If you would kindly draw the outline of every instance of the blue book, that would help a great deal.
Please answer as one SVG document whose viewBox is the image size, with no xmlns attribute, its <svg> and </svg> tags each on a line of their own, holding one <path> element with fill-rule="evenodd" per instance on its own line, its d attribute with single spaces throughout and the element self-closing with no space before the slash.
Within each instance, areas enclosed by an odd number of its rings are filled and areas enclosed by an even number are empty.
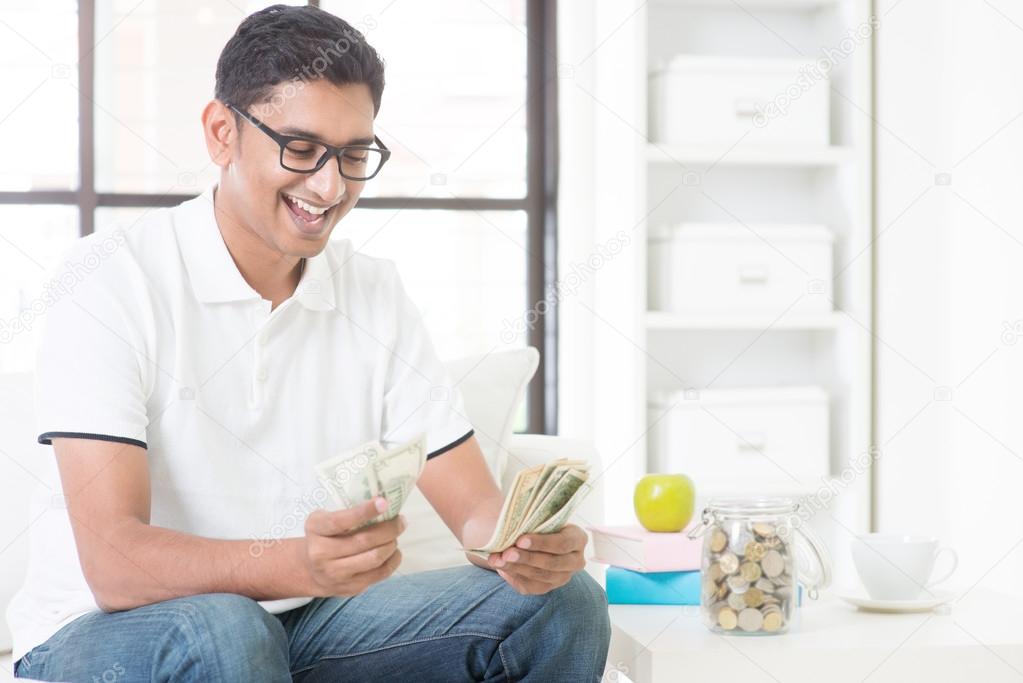
<svg viewBox="0 0 1023 683">
<path fill-rule="evenodd" d="M 606 591 L 609 604 L 685 605 L 700 605 L 700 571 L 655 572 L 643 573 L 609 565 L 606 574 Z"/>
</svg>

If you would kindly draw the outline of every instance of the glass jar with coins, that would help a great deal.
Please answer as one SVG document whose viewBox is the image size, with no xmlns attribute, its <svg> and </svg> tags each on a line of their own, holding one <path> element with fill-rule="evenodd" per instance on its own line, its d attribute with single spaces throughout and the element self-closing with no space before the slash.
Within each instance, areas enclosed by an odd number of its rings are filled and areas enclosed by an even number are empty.
<svg viewBox="0 0 1023 683">
<path fill-rule="evenodd" d="M 703 537 L 701 572 L 701 617 L 709 629 L 722 634 L 769 635 L 785 633 L 790 627 L 796 600 L 797 581 L 806 588 L 808 597 L 816 599 L 818 591 L 830 584 L 830 563 L 825 546 L 798 514 L 799 504 L 788 498 L 712 499 L 702 513 L 702 522 L 689 532 L 689 538 Z"/>
</svg>

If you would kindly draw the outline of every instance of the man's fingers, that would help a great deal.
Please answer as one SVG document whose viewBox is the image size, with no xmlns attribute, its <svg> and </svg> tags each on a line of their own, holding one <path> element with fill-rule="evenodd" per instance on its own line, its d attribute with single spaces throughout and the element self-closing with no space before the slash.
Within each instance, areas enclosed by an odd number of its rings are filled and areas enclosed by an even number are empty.
<svg viewBox="0 0 1023 683">
<path fill-rule="evenodd" d="M 552 587 L 563 585 L 569 581 L 574 573 L 574 571 L 560 571 L 544 569 L 524 564 L 508 564 L 501 569 L 518 578 L 530 580 L 548 584 Z"/>
<path fill-rule="evenodd" d="M 312 536 L 307 542 L 309 557 L 314 561 L 328 561 L 355 556 L 388 543 L 393 543 L 405 528 L 404 517 L 400 517 L 375 524 L 356 531 L 334 536 Z"/>
<path fill-rule="evenodd" d="M 402 558 L 402 554 L 399 549 L 395 549 L 388 559 L 382 564 L 376 567 L 360 573 L 349 578 L 348 582 L 356 587 L 356 591 L 351 594 L 356 594 L 361 593 L 369 587 L 391 576 L 399 568 Z"/>
<path fill-rule="evenodd" d="M 373 570 L 385 564 L 398 549 L 396 541 L 391 541 L 353 555 L 324 559 L 322 566 L 324 571 L 332 580 L 340 580 L 345 577 L 353 577 L 358 574 Z"/>
<path fill-rule="evenodd" d="M 492 566 L 528 565 L 536 568 L 554 571 L 575 571 L 581 569 L 584 562 L 580 561 L 582 557 L 581 551 L 560 555 L 543 552 L 522 550 L 517 548 L 511 548 L 494 557 L 504 561 L 505 565 L 492 562 Z"/>
<path fill-rule="evenodd" d="M 307 533 L 311 533 L 322 536 L 333 536 L 345 533 L 374 519 L 387 509 L 388 502 L 384 498 L 378 497 L 348 509 L 333 511 L 329 511 L 321 509 L 315 510 L 307 517 L 305 528 Z"/>
<path fill-rule="evenodd" d="M 576 551 L 581 551 L 585 546 L 587 539 L 585 532 L 576 525 L 566 525 L 562 530 L 549 534 L 524 534 L 516 540 L 516 547 L 523 549 L 538 551 L 554 554 L 565 554 Z"/>
</svg>

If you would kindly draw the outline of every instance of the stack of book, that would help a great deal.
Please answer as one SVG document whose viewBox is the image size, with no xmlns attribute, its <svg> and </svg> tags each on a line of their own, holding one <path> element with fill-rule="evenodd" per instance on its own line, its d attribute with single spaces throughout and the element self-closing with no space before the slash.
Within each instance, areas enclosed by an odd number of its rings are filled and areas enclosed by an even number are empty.
<svg viewBox="0 0 1023 683">
<path fill-rule="evenodd" d="M 700 568 L 702 545 L 702 539 L 689 539 L 685 531 L 674 533 L 650 532 L 639 526 L 602 527 L 590 527 L 593 537 L 594 561 L 609 565 L 606 575 L 606 591 L 609 604 L 684 605 L 700 605 Z"/>
</svg>

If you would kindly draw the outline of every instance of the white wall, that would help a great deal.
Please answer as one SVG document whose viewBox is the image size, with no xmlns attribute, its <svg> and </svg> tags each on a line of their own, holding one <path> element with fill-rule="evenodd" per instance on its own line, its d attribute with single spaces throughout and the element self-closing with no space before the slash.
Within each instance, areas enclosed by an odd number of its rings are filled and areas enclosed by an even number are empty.
<svg viewBox="0 0 1023 683">
<path fill-rule="evenodd" d="M 642 4 L 567 0 L 558 4 L 558 41 L 561 166 L 559 181 L 559 279 L 566 294 L 560 298 L 559 434 L 591 440 L 600 452 L 606 522 L 625 523 L 633 521 L 632 489 L 645 470 L 645 405 L 633 397 L 645 395 L 645 294 L 644 290 L 646 186 L 645 165 L 646 98 L 645 17 Z M 573 272 L 582 283 L 578 288 L 570 286 Z"/>
<path fill-rule="evenodd" d="M 881 452 L 876 493 L 879 530 L 935 534 L 959 550 L 961 562 L 955 585 L 967 589 L 977 582 L 1004 591 L 1023 593 L 1018 577 L 1023 565 L 1023 517 L 1018 510 L 1023 491 L 1023 391 L 1023 321 L 1023 269 L 1023 228 L 1023 5 L 1005 0 L 878 0 L 877 12 L 881 19 L 876 55 L 877 271 L 877 434 Z"/>
</svg>

